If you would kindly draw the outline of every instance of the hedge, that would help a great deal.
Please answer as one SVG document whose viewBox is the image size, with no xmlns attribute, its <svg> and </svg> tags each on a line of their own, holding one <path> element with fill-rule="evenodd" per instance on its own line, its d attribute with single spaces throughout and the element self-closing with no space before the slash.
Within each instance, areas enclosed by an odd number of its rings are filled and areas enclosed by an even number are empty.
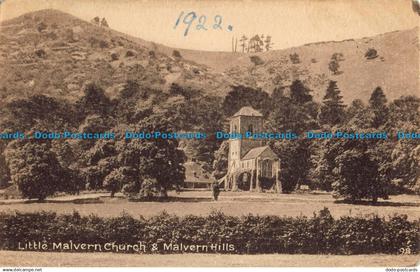
<svg viewBox="0 0 420 272">
<path fill-rule="evenodd" d="M 19 250 L 18 244 L 33 241 L 41 241 L 46 243 L 63 242 L 104 244 L 111 242 L 122 244 L 133 244 L 141 242 L 147 245 L 167 243 L 173 243 L 189 245 L 230 244 L 234 245 L 234 251 L 220 253 L 249 254 L 274 253 L 302 254 L 362 254 L 385 253 L 396 254 L 402 250 L 414 254 L 418 253 L 419 241 L 418 237 L 419 229 L 419 220 L 409 221 L 406 215 L 395 215 L 387 219 L 374 215 L 359 217 L 344 216 L 338 219 L 334 219 L 326 208 L 310 217 L 301 216 L 295 217 L 262 216 L 250 215 L 239 217 L 225 215 L 220 212 L 213 212 L 207 216 L 192 216 L 180 217 L 164 213 L 147 219 L 142 217 L 136 219 L 126 214 L 113 218 L 103 218 L 95 215 L 81 216 L 76 211 L 71 214 L 58 214 L 51 212 L 23 213 L 0 213 L 0 250 Z M 173 253 L 164 250 L 159 246 L 157 251 L 148 251 L 145 253 Z"/>
</svg>

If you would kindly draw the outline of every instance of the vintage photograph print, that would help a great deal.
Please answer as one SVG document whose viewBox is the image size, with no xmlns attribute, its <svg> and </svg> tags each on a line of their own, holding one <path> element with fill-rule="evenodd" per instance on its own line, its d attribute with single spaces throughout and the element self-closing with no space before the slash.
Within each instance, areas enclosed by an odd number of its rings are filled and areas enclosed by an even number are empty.
<svg viewBox="0 0 420 272">
<path fill-rule="evenodd" d="M 15 269 L 21 267 L 255 267 L 381 268 L 385 271 L 417 271 L 419 258 L 420 208 L 420 141 L 419 34 L 420 2 L 416 0 L 197 0 L 0 0 L 0 267 Z"/>
</svg>

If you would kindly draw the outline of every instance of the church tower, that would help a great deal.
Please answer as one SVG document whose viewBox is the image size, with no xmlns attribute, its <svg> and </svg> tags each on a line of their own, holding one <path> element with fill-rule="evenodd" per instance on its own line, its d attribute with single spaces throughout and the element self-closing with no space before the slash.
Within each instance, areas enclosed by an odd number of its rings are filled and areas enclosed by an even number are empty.
<svg viewBox="0 0 420 272">
<path fill-rule="evenodd" d="M 263 128 L 263 115 L 251 107 L 243 107 L 236 113 L 231 117 L 230 122 L 230 133 L 233 134 L 239 133 L 238 134 L 242 135 L 243 139 L 230 139 L 229 142 L 228 167 L 228 175 L 233 173 L 240 168 L 241 159 L 252 149 L 257 147 L 261 147 L 263 143 L 261 140 L 246 139 L 245 136 L 246 132 L 257 133 L 262 132 Z"/>
</svg>

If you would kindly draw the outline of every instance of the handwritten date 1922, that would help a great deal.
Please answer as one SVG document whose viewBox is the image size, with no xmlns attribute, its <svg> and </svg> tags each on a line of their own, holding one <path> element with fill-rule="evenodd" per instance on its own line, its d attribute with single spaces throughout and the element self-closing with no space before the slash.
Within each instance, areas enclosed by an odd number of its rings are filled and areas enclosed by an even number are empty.
<svg viewBox="0 0 420 272">
<path fill-rule="evenodd" d="M 223 30 L 223 17 L 220 15 L 215 15 L 212 19 L 208 21 L 205 15 L 198 16 L 196 12 L 192 11 L 186 14 L 183 10 L 179 15 L 175 23 L 174 28 L 175 29 L 181 24 L 185 25 L 184 36 L 187 36 L 191 28 L 194 24 L 196 30 L 202 30 L 206 31 L 210 29 L 217 30 Z M 228 25 L 226 28 L 227 31 L 232 31 L 234 26 Z"/>
</svg>

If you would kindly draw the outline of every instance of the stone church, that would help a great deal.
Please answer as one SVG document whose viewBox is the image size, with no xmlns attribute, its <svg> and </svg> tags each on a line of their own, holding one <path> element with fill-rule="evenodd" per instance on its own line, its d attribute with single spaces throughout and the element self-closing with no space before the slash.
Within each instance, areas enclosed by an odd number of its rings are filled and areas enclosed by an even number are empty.
<svg viewBox="0 0 420 272">
<path fill-rule="evenodd" d="M 261 191 L 266 190 L 270 190 L 281 191 L 281 184 L 279 180 L 279 172 L 280 160 L 270 147 L 266 145 L 265 140 L 243 137 L 229 139 L 228 169 L 225 177 L 219 181 L 224 183 L 225 190 Z M 255 133 L 263 133 L 263 115 L 251 107 L 243 107 L 230 118 L 230 134 L 238 133 L 244 136 L 246 132 Z"/>
</svg>

